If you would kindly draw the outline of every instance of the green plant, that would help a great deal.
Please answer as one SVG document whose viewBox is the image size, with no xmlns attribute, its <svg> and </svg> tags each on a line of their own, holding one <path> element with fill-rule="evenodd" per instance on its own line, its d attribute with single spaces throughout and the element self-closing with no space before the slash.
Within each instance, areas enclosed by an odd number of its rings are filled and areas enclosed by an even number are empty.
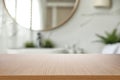
<svg viewBox="0 0 120 80">
<path fill-rule="evenodd" d="M 25 43 L 25 47 L 28 48 L 35 48 L 35 46 L 33 42 L 29 41 Z"/>
<path fill-rule="evenodd" d="M 120 42 L 120 37 L 117 33 L 117 29 L 115 29 L 111 32 L 105 32 L 105 36 L 103 36 L 101 35 L 97 34 L 95 35 L 101 39 L 96 42 L 101 42 L 105 44 L 112 44 Z"/>
<path fill-rule="evenodd" d="M 54 46 L 53 42 L 49 39 L 44 39 L 46 40 L 43 40 L 41 44 L 43 48 L 54 48 Z"/>
</svg>

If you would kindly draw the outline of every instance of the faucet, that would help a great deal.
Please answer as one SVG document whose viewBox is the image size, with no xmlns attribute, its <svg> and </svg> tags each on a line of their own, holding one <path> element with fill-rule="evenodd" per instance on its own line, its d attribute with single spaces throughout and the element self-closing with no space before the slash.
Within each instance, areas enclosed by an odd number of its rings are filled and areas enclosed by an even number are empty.
<svg viewBox="0 0 120 80">
<path fill-rule="evenodd" d="M 38 47 L 42 47 L 42 36 L 40 32 L 38 32 L 37 35 L 37 41 Z"/>
<path fill-rule="evenodd" d="M 74 53 L 75 54 L 80 53 L 84 53 L 85 52 L 83 48 L 80 48 L 76 45 L 78 44 L 73 43 L 75 44 L 73 44 L 70 46 L 71 45 L 66 45 L 65 48 L 66 52 L 69 53 Z"/>
</svg>

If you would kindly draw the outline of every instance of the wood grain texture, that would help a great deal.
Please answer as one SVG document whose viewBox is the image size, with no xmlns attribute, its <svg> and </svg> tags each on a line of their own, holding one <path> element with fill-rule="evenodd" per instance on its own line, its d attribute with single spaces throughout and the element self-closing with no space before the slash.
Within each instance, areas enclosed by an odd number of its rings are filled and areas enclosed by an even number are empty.
<svg viewBox="0 0 120 80">
<path fill-rule="evenodd" d="M 120 55 L 108 55 L 90 54 L 83 54 L 85 55 L 77 54 L 14 54 L 10 55 L 8 54 L 0 54 L 0 80 L 120 80 Z"/>
<path fill-rule="evenodd" d="M 82 76 L 78 75 L 80 76 L 4 76 L 0 77 L 0 80 L 120 80 L 120 76 Z"/>
</svg>

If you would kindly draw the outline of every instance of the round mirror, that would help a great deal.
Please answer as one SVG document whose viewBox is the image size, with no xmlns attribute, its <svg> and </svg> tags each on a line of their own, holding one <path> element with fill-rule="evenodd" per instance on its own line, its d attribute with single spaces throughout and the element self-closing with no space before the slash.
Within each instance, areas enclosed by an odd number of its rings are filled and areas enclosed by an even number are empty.
<svg viewBox="0 0 120 80">
<path fill-rule="evenodd" d="M 20 25 L 26 28 L 33 30 L 49 30 L 57 28 L 63 25 L 64 24 L 72 17 L 76 10 L 78 6 L 80 0 L 4 0 L 4 4 L 7 11 L 10 16 Z"/>
</svg>

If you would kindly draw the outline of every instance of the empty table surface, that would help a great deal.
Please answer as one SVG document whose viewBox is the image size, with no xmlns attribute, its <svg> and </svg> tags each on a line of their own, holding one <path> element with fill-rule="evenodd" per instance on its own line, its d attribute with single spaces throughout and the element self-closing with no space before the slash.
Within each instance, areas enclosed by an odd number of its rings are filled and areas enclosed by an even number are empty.
<svg viewBox="0 0 120 80">
<path fill-rule="evenodd" d="M 18 76 L 110 76 L 115 77 L 113 76 L 119 77 L 120 75 L 120 55 L 115 55 L 91 54 L 56 54 L 0 54 L 0 75 L 1 77 Z"/>
</svg>

